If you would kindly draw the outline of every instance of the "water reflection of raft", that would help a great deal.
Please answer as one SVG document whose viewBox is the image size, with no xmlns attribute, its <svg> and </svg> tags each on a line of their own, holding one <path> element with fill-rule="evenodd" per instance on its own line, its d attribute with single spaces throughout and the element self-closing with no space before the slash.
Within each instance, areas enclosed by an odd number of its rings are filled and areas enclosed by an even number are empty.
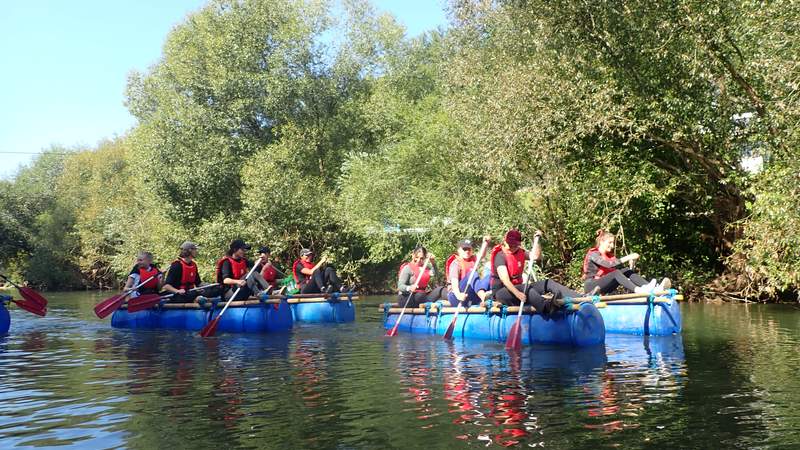
<svg viewBox="0 0 800 450">
<path fill-rule="evenodd" d="M 187 330 L 198 331 L 218 315 L 225 303 L 218 298 L 213 298 L 200 303 L 165 303 L 151 309 L 129 313 L 124 306 L 112 314 L 111 325 L 118 328 Z M 293 320 L 290 306 L 286 300 L 249 298 L 249 300 L 232 302 L 229 308 L 219 321 L 218 332 L 259 333 L 287 330 L 292 328 Z"/>
<path fill-rule="evenodd" d="M 358 294 L 350 293 L 338 293 L 326 294 L 323 296 L 316 294 L 288 296 L 288 303 L 290 304 L 294 320 L 299 322 L 316 323 L 336 323 L 353 322 L 355 319 L 355 309 L 352 301 L 358 299 Z"/>
<path fill-rule="evenodd" d="M 674 290 L 670 290 L 650 297 L 618 301 L 606 301 L 607 307 L 600 310 L 604 320 L 606 331 L 610 333 L 662 336 L 681 333 L 682 327 L 681 313 L 679 302 L 683 297 Z M 605 301 L 611 297 L 605 297 Z"/>
<path fill-rule="evenodd" d="M 564 310 L 548 315 L 537 314 L 532 307 L 528 306 L 523 310 L 521 330 L 523 344 L 537 343 L 582 346 L 602 344 L 605 338 L 605 330 L 600 312 L 592 303 L 583 303 L 568 310 Z M 509 331 L 517 319 L 518 307 L 495 306 L 490 308 L 478 307 L 462 308 L 459 313 L 453 336 L 466 338 L 487 339 L 505 343 Z M 407 308 L 398 329 L 407 332 L 443 335 L 451 322 L 456 309 L 455 307 L 441 307 L 436 303 L 417 308 Z M 401 309 L 395 305 L 385 304 L 382 308 L 384 312 L 384 327 L 388 329 L 394 326 L 400 314 Z"/>
</svg>

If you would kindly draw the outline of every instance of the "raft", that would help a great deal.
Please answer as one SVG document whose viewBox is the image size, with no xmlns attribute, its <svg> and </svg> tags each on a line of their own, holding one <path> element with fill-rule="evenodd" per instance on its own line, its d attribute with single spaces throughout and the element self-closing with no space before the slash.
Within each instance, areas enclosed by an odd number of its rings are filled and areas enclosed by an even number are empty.
<svg viewBox="0 0 800 450">
<path fill-rule="evenodd" d="M 616 301 L 607 300 L 612 296 L 604 298 L 607 307 L 600 310 L 605 324 L 606 332 L 637 335 L 664 336 L 681 333 L 682 329 L 681 313 L 679 302 L 683 297 L 674 290 L 669 290 L 644 298 Z"/>
<path fill-rule="evenodd" d="M 10 315 L 8 310 L 6 306 L 12 297 L 5 295 L 0 295 L 0 337 L 8 333 L 10 326 Z"/>
<path fill-rule="evenodd" d="M 602 316 L 594 304 L 589 302 L 572 305 L 568 308 L 549 315 L 538 314 L 532 306 L 524 306 L 521 325 L 522 343 L 528 345 L 536 343 L 541 344 L 556 344 L 582 347 L 602 344 L 605 339 L 605 330 Z M 460 310 L 453 334 L 453 338 L 472 338 L 505 342 L 511 328 L 516 321 L 519 307 L 493 306 L 488 304 L 488 308 L 475 306 Z M 443 306 L 438 303 L 427 303 L 422 307 L 406 309 L 399 326 L 399 331 L 404 332 L 444 335 L 453 318 L 456 308 Z M 382 306 L 384 314 L 384 328 L 389 329 L 394 327 L 402 309 L 388 303 Z"/>
<path fill-rule="evenodd" d="M 333 293 L 329 295 L 305 296 L 301 295 L 291 296 L 287 296 L 287 301 L 290 305 L 294 321 L 298 322 L 313 323 L 340 323 L 353 322 L 355 319 L 355 308 L 352 301 L 358 299 L 357 294 L 351 293 Z"/>
<path fill-rule="evenodd" d="M 111 325 L 116 328 L 185 330 L 198 331 L 219 315 L 225 303 L 217 297 L 198 303 L 164 303 L 151 309 L 129 313 L 126 305 L 115 311 L 111 319 Z M 217 331 L 235 333 L 262 333 L 288 330 L 292 328 L 293 322 L 291 309 L 286 300 L 259 299 L 251 297 L 247 300 L 233 302 L 220 320 Z"/>
</svg>

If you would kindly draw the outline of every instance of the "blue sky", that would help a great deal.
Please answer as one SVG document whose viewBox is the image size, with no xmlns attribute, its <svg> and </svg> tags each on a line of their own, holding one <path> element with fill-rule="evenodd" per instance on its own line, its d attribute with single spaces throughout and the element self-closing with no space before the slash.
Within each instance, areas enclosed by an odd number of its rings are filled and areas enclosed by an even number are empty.
<svg viewBox="0 0 800 450">
<path fill-rule="evenodd" d="M 21 165 L 29 163 L 38 152 L 53 145 L 74 146 L 91 146 L 104 138 L 122 134 L 136 123 L 122 103 L 127 74 L 132 70 L 144 71 L 159 58 L 163 41 L 173 26 L 183 21 L 186 15 L 206 4 L 205 0 L 26 0 L 6 2 L 0 15 L 0 54 L 3 58 L 0 73 L 0 178 L 10 178 Z M 372 0 L 376 8 L 393 13 L 412 35 L 447 24 L 442 0 Z"/>
</svg>

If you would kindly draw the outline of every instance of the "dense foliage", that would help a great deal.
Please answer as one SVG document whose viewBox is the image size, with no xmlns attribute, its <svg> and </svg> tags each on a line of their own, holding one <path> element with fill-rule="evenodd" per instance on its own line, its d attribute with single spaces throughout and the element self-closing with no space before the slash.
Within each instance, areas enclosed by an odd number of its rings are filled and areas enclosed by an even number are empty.
<svg viewBox="0 0 800 450">
<path fill-rule="evenodd" d="M 546 231 L 547 270 L 577 286 L 582 256 L 599 226 L 624 234 L 625 251 L 639 251 L 644 273 L 675 276 L 684 287 L 703 285 L 725 295 L 767 299 L 789 294 L 800 286 L 800 206 L 797 123 L 800 50 L 793 35 L 800 8 L 795 2 L 633 1 L 451 0 L 449 27 L 409 39 L 392 17 L 379 14 L 366 2 L 351 0 L 334 4 L 319 0 L 217 0 L 187 18 L 167 37 L 162 58 L 146 72 L 130 76 L 126 103 L 139 124 L 125 136 L 90 149 L 48 152 L 10 181 L 0 182 L 0 264 L 33 283 L 51 288 L 112 284 L 127 270 L 137 249 L 151 249 L 165 265 L 185 238 L 199 242 L 205 277 L 229 240 L 236 237 L 271 246 L 287 261 L 304 245 L 328 254 L 351 280 L 372 288 L 386 288 L 400 260 L 419 242 L 446 258 L 457 238 L 488 233 L 496 236 L 512 226 Z M 742 157 L 764 157 L 764 170 L 749 172 L 742 168 Z"/>
</svg>

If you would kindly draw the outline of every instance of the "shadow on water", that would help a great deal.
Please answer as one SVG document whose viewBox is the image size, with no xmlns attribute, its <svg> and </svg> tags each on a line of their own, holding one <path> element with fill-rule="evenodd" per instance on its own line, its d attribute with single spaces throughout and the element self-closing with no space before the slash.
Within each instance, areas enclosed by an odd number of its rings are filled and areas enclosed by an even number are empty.
<svg viewBox="0 0 800 450">
<path fill-rule="evenodd" d="M 501 344 L 470 340 L 445 341 L 436 336 L 403 335 L 385 339 L 375 305 L 361 307 L 357 323 L 337 325 L 300 325 L 289 333 L 264 335 L 223 334 L 203 340 L 194 333 L 113 329 L 90 314 L 96 298 L 55 297 L 48 318 L 29 318 L 13 310 L 12 334 L 0 339 L 0 440 L 3 448 L 53 446 L 89 448 L 399 448 L 518 447 L 592 448 L 601 447 L 732 447 L 795 442 L 797 419 L 797 332 L 800 327 L 795 318 L 769 311 L 685 307 L 685 335 L 666 337 L 607 336 L 605 346 L 578 349 L 549 346 L 526 347 L 521 355 L 509 355 Z"/>
</svg>

